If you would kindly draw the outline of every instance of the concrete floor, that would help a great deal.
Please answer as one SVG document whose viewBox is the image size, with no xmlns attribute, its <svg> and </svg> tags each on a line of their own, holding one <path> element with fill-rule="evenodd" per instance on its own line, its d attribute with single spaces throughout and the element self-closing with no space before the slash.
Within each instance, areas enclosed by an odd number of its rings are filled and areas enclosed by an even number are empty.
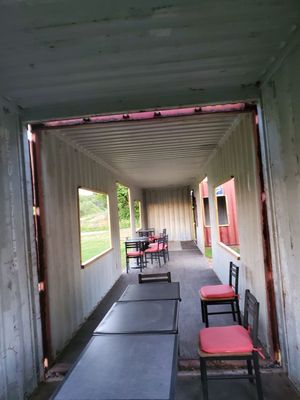
<svg viewBox="0 0 300 400">
<path fill-rule="evenodd" d="M 208 284 L 215 284 L 219 281 L 206 260 L 197 249 L 182 250 L 179 242 L 170 244 L 170 255 L 170 261 L 160 269 L 155 263 L 149 266 L 146 272 L 165 271 L 171 271 L 173 281 L 180 281 L 182 301 L 180 305 L 179 322 L 180 344 L 180 370 L 177 381 L 176 400 L 195 399 L 201 399 L 201 394 L 200 378 L 198 372 L 197 341 L 198 331 L 203 325 L 200 319 L 200 307 L 198 293 L 199 287 Z M 114 302 L 118 300 L 128 284 L 137 282 L 137 276 L 139 270 L 132 269 L 129 274 L 123 274 L 110 291 L 101 302 L 58 358 L 56 363 L 48 374 L 46 383 L 41 384 L 31 399 L 36 400 L 45 400 L 49 398 L 86 345 L 96 327 L 110 308 Z M 228 399 L 255 399 L 255 387 L 246 381 L 212 381 L 209 387 L 210 397 L 215 400 Z M 264 383 L 265 399 L 275 400 L 288 398 L 292 400 L 300 398 L 294 390 L 285 375 L 277 370 L 273 371 L 267 368 L 262 370 Z M 211 325 L 232 324 L 232 317 L 228 316 L 215 316 L 210 318 Z"/>
</svg>

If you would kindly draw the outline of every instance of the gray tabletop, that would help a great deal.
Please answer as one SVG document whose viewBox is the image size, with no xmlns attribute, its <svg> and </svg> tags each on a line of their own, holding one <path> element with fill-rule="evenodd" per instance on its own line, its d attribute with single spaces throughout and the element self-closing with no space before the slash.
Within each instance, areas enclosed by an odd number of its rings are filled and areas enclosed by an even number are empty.
<svg viewBox="0 0 300 400">
<path fill-rule="evenodd" d="M 149 240 L 149 237 L 139 237 L 135 238 L 127 239 L 123 242 L 125 243 L 129 243 L 142 242 L 147 242 L 148 244 Z"/>
<path fill-rule="evenodd" d="M 118 301 L 130 301 L 153 300 L 180 300 L 180 291 L 179 282 L 166 283 L 162 282 L 157 282 L 153 283 L 132 284 L 128 286 Z"/>
<path fill-rule="evenodd" d="M 169 400 L 174 399 L 174 395 L 177 365 L 177 354 L 178 350 L 177 335 L 101 335 L 93 337 L 75 365 L 52 398 L 56 400 Z"/>
<path fill-rule="evenodd" d="M 178 333 L 178 300 L 150 300 L 148 301 L 139 301 L 119 302 L 115 303 L 98 326 L 94 332 L 94 334 L 117 334 L 121 333 L 125 334 L 138 333 Z"/>
</svg>

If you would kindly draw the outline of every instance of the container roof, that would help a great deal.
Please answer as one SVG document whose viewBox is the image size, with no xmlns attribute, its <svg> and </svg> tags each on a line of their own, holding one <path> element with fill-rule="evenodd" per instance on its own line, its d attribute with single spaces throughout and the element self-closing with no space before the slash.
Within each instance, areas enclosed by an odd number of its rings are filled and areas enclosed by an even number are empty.
<svg viewBox="0 0 300 400">
<path fill-rule="evenodd" d="M 0 13 L 0 52 L 1 56 L 0 77 L 1 95 L 13 100 L 24 109 L 24 115 L 33 120 L 49 118 L 132 110 L 151 109 L 162 107 L 247 99 L 258 97 L 257 82 L 263 78 L 297 30 L 300 9 L 299 0 L 244 0 L 193 0 L 188 2 L 180 0 L 120 0 L 110 1 L 88 0 L 1 0 Z"/>
<path fill-rule="evenodd" d="M 230 130 L 240 116 L 239 112 L 213 113 L 198 115 L 161 118 L 133 121 L 128 120 L 119 122 L 99 123 L 59 128 L 53 128 L 47 133 L 57 135 L 65 141 L 79 149 L 106 166 L 140 187 L 145 188 L 176 186 L 191 184 L 201 173 L 205 173 L 203 167 L 224 137 Z"/>
</svg>

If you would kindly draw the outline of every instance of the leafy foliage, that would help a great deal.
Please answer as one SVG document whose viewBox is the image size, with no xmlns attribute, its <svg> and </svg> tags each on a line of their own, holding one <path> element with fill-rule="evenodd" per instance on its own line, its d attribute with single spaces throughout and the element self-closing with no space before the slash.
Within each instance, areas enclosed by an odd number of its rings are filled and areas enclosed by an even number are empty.
<svg viewBox="0 0 300 400">
<path fill-rule="evenodd" d="M 134 203 L 134 208 L 135 222 L 136 228 L 140 228 L 141 223 L 140 216 L 141 218 L 140 211 L 140 202 L 139 200 L 135 200 Z"/>
<path fill-rule="evenodd" d="M 120 227 L 124 228 L 130 226 L 130 218 L 129 197 L 129 189 L 123 185 L 119 183 L 117 183 L 117 192 L 118 210 L 120 223 Z"/>
<path fill-rule="evenodd" d="M 80 215 L 83 217 L 94 215 L 98 212 L 101 211 L 106 211 L 107 209 L 107 195 L 105 194 L 93 192 L 93 194 L 89 196 L 83 195 L 79 195 L 80 205 Z"/>
</svg>

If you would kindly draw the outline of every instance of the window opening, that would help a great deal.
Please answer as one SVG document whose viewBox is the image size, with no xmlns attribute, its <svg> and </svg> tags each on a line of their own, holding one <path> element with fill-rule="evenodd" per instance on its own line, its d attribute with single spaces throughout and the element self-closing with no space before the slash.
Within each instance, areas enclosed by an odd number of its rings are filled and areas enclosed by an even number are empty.
<svg viewBox="0 0 300 400">
<path fill-rule="evenodd" d="M 121 261 L 121 266 L 125 271 L 126 263 L 125 246 L 124 241 L 125 243 L 126 238 L 131 236 L 130 212 L 130 193 L 129 188 L 117 182 L 116 185 L 117 194 L 118 210 L 119 219 L 120 239 Z"/>
<path fill-rule="evenodd" d="M 202 226 L 204 245 L 205 256 L 209 259 L 212 259 L 211 233 L 210 208 L 208 192 L 208 181 L 207 177 L 203 179 L 199 185 L 200 202 L 202 210 Z"/>
<path fill-rule="evenodd" d="M 240 249 L 238 229 L 237 212 L 236 199 L 235 182 L 233 177 L 219 186 L 215 188 L 215 192 L 217 215 L 218 220 L 219 240 L 220 244 L 221 244 L 238 255 L 240 254 Z"/>
<path fill-rule="evenodd" d="M 135 226 L 136 230 L 140 229 L 141 227 L 141 201 L 137 200 L 134 200 L 134 210 L 135 222 Z"/>
<path fill-rule="evenodd" d="M 204 221 L 204 225 L 205 227 L 209 227 L 211 226 L 210 219 L 209 200 L 209 198 L 208 197 L 204 197 L 203 200 Z"/>
<path fill-rule="evenodd" d="M 108 194 L 83 188 L 78 188 L 78 195 L 80 227 L 80 238 L 81 264 L 82 268 L 99 257 L 111 248 L 110 216 L 109 215 L 109 198 Z"/>
</svg>

